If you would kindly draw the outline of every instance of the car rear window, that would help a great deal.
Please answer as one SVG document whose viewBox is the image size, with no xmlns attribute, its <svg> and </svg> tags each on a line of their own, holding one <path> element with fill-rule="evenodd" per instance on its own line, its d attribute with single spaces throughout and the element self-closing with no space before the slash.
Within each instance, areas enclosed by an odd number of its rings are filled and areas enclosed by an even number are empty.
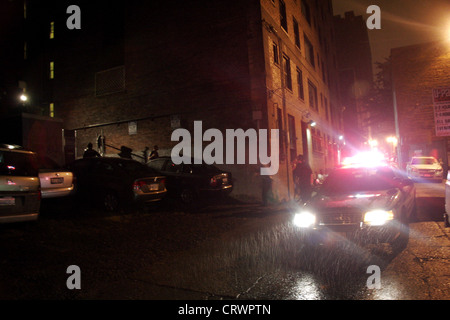
<svg viewBox="0 0 450 320">
<path fill-rule="evenodd" d="M 0 151 L 0 175 L 17 176 L 38 176 L 38 162 L 36 156 L 33 154 L 28 153 L 16 152 Z"/>
<path fill-rule="evenodd" d="M 153 169 L 147 166 L 136 161 L 120 161 L 117 165 L 121 168 L 128 173 L 132 175 L 141 173 L 154 174 L 157 172 Z"/>
<path fill-rule="evenodd" d="M 331 172 L 324 182 L 321 189 L 323 194 L 338 194 L 368 191 L 386 190 L 387 189 L 393 188 L 395 175 L 392 169 L 385 167 L 379 168 L 351 168 L 339 169 Z"/>
<path fill-rule="evenodd" d="M 433 164 L 437 162 L 435 159 L 429 158 L 413 158 L 411 162 L 411 164 L 417 165 L 415 164 L 422 165 L 429 165 Z"/>
</svg>

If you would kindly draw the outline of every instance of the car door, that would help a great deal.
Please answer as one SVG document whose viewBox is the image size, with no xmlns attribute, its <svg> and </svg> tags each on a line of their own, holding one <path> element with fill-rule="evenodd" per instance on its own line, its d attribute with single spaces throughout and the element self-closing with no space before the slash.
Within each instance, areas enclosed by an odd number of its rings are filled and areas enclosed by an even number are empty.
<svg viewBox="0 0 450 320">
<path fill-rule="evenodd" d="M 182 190 L 184 182 L 183 179 L 181 172 L 183 164 L 176 165 L 178 164 L 173 163 L 171 159 L 165 159 L 165 160 L 161 168 L 161 173 L 166 176 L 167 182 L 167 188 L 170 193 L 175 194 L 173 193 L 178 193 Z"/>
</svg>

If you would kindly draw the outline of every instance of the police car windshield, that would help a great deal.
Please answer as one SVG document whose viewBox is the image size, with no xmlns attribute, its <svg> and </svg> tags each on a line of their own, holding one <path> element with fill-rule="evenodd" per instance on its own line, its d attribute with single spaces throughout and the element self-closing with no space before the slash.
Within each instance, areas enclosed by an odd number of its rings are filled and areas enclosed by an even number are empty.
<svg viewBox="0 0 450 320">
<path fill-rule="evenodd" d="M 387 167 L 368 167 L 354 168 L 350 167 L 348 168 L 341 168 L 331 172 L 323 184 L 321 189 L 321 193 L 326 195 L 337 194 L 344 194 L 357 192 L 372 191 L 386 190 L 394 187 L 394 181 L 395 175 L 391 168 Z"/>
</svg>

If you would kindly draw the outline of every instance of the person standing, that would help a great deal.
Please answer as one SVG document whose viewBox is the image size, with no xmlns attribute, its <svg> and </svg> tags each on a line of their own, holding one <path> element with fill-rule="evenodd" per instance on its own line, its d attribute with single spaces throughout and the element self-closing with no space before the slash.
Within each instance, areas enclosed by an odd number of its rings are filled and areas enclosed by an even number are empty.
<svg viewBox="0 0 450 320">
<path fill-rule="evenodd" d="M 298 197 L 301 201 L 306 202 L 310 199 L 312 192 L 312 171 L 308 163 L 304 159 L 303 155 L 299 155 L 297 158 L 297 163 L 293 171 L 293 175 L 295 187 L 295 196 Z"/>
<path fill-rule="evenodd" d="M 150 160 L 155 159 L 159 157 L 158 151 L 159 149 L 157 145 L 156 144 L 150 154 L 149 159 Z"/>
<path fill-rule="evenodd" d="M 83 158 L 89 158 L 100 157 L 100 155 L 97 151 L 93 149 L 93 145 L 90 141 L 87 146 L 87 150 L 86 148 L 83 155 Z"/>
</svg>

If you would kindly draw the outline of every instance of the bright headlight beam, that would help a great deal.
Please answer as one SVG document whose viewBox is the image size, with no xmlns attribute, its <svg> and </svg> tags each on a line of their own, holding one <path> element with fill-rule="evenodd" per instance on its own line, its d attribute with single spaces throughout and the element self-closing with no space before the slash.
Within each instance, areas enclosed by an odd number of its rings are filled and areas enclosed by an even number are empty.
<svg viewBox="0 0 450 320">
<path fill-rule="evenodd" d="M 300 228 L 308 228 L 314 225 L 316 221 L 316 216 L 310 212 L 304 211 L 305 212 L 301 212 L 295 215 L 293 221 L 294 225 Z"/>
<path fill-rule="evenodd" d="M 374 210 L 372 211 L 366 212 L 364 216 L 364 223 L 370 225 L 375 226 L 379 226 L 383 225 L 387 222 L 394 219 L 394 215 L 392 211 L 378 210 Z"/>
</svg>

